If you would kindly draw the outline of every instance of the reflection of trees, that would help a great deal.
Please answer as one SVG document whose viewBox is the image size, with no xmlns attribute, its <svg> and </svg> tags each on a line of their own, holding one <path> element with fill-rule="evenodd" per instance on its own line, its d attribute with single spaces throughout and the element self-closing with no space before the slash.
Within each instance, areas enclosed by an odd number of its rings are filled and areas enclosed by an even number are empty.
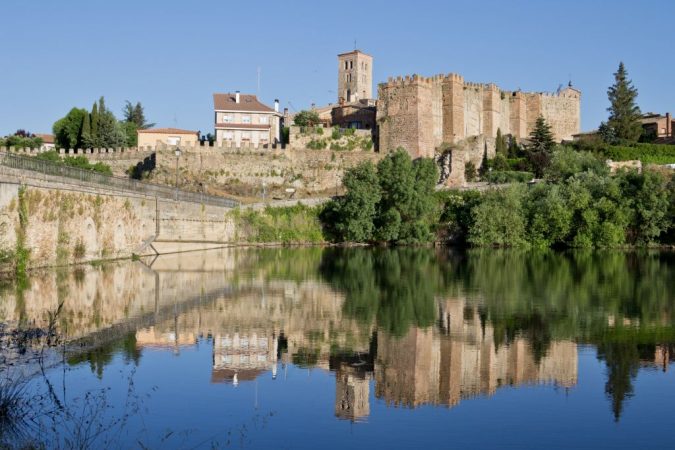
<svg viewBox="0 0 675 450">
<path fill-rule="evenodd" d="M 345 293 L 344 313 L 364 322 L 376 321 L 379 327 L 398 336 L 403 335 L 411 325 L 424 327 L 432 325 L 436 317 L 435 295 L 444 290 L 441 268 L 433 251 L 424 249 L 331 249 L 324 252 L 320 268 L 321 273 L 328 282 Z"/>
<path fill-rule="evenodd" d="M 70 357 L 67 360 L 70 365 L 76 365 L 83 362 L 89 362 L 92 372 L 101 378 L 103 374 L 103 370 L 113 359 L 116 354 L 121 352 L 127 364 L 133 361 L 135 365 L 138 365 L 142 353 L 136 344 L 136 337 L 135 333 L 130 333 L 119 338 L 101 345 L 93 347 L 89 350 Z"/>
<path fill-rule="evenodd" d="M 366 322 L 375 321 L 380 328 L 401 337 L 411 324 L 422 327 L 433 324 L 436 314 L 434 298 L 460 292 L 478 304 L 481 323 L 489 322 L 494 328 L 495 346 L 509 344 L 517 337 L 524 337 L 530 343 L 536 362 L 540 361 L 553 340 L 570 339 L 598 345 L 598 356 L 607 363 L 608 378 L 606 388 L 616 419 L 620 416 L 624 399 L 633 395 L 632 382 L 642 361 L 653 361 L 655 344 L 675 342 L 672 295 L 675 290 L 675 255 L 661 252 L 567 252 L 471 251 L 466 253 L 442 255 L 429 249 L 331 249 L 324 252 L 320 269 L 322 276 L 345 295 L 344 313 Z M 626 321 L 632 325 L 628 327 L 615 326 Z"/>
</svg>

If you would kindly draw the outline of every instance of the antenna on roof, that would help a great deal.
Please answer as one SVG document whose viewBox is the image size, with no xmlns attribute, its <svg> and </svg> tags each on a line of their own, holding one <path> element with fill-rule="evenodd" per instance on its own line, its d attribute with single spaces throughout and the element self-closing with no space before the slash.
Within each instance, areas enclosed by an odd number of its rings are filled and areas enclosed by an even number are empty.
<svg viewBox="0 0 675 450">
<path fill-rule="evenodd" d="M 258 66 L 257 71 L 257 95 L 259 98 L 260 94 L 260 90 L 261 76 L 261 70 L 260 66 Z"/>
<path fill-rule="evenodd" d="M 568 80 L 569 78 L 568 86 L 571 87 L 572 87 L 572 79 L 571 74 L 572 73 L 568 74 Z"/>
<path fill-rule="evenodd" d="M 357 50 L 357 41 L 355 38 L 354 43 L 354 50 Z"/>
</svg>

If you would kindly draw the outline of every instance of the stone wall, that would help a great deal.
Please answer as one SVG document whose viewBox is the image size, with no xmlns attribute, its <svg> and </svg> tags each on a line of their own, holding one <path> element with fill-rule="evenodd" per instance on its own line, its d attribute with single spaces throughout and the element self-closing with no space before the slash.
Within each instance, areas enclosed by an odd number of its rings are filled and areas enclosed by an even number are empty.
<svg viewBox="0 0 675 450">
<path fill-rule="evenodd" d="M 73 180 L 61 181 L 19 178 L 4 174 L 0 186 L 0 254 L 15 254 L 20 247 L 29 251 L 29 267 L 55 266 L 94 260 L 132 257 L 133 253 L 145 254 L 164 253 L 236 245 L 240 239 L 246 241 L 245 230 L 235 230 L 236 219 L 229 208 L 186 202 L 159 199 L 154 197 L 122 192 L 113 192 L 108 188 L 86 186 Z M 0 270 L 10 270 L 7 265 Z"/>
<path fill-rule="evenodd" d="M 495 84 L 466 83 L 461 76 L 453 74 L 425 78 L 416 75 L 393 79 L 379 85 L 377 120 L 379 128 L 380 150 L 386 152 L 402 146 L 414 157 L 433 156 L 436 149 L 443 143 L 456 143 L 472 136 L 483 135 L 494 139 L 499 128 L 504 135 L 512 134 L 519 139 L 527 138 L 534 127 L 536 120 L 541 114 L 551 126 L 557 141 L 569 139 L 580 130 L 580 92 L 570 86 L 554 94 L 513 92 L 500 90 Z"/>
<path fill-rule="evenodd" d="M 206 190 L 238 184 L 259 187 L 264 183 L 268 189 L 277 188 L 281 190 L 288 188 L 297 189 L 302 194 L 308 194 L 330 190 L 332 194 L 337 186 L 341 186 L 344 170 L 365 161 L 377 162 L 382 158 L 382 154 L 369 151 L 344 151 L 293 149 L 288 148 L 284 150 L 219 149 L 212 147 L 184 148 L 178 162 L 179 182 L 181 186 L 191 183 L 202 183 L 202 187 Z M 163 149 L 156 152 L 156 173 L 154 180 L 174 185 L 176 167 L 176 157 L 170 149 Z"/>
</svg>

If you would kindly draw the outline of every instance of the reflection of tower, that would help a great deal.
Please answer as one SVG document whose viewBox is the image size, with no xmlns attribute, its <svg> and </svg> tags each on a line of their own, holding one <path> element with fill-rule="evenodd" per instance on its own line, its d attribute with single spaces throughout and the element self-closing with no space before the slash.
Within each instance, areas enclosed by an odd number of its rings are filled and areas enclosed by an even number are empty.
<svg viewBox="0 0 675 450">
<path fill-rule="evenodd" d="M 349 370 L 341 371 L 336 374 L 336 387 L 335 414 L 338 418 L 356 421 L 369 415 L 369 389 L 370 377 L 366 375 L 352 374 Z"/>
</svg>

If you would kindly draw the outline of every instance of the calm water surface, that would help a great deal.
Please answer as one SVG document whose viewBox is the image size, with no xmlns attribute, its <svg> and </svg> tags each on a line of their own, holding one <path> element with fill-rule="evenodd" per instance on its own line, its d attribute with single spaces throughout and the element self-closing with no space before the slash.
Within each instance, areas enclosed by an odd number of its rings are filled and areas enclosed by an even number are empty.
<svg viewBox="0 0 675 450">
<path fill-rule="evenodd" d="M 146 448 L 675 448 L 675 374 L 675 255 L 668 253 L 627 253 L 615 252 L 530 254 L 498 251 L 458 253 L 425 249 L 314 249 L 219 250 L 42 273 L 0 289 L 1 352 L 0 357 L 0 405 L 12 385 L 19 386 L 20 413 L 0 421 L 0 445 L 42 444 L 47 447 Z"/>
</svg>

